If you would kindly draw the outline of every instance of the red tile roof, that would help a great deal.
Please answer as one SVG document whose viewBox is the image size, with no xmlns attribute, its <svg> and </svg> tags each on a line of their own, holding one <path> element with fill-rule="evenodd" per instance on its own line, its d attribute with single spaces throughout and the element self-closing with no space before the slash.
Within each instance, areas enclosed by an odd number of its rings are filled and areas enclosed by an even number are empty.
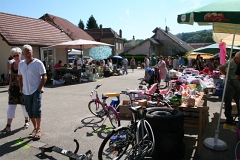
<svg viewBox="0 0 240 160">
<path fill-rule="evenodd" d="M 100 39 L 109 38 L 115 38 L 113 37 L 117 38 L 121 39 L 121 38 L 113 29 L 109 28 L 102 28 L 102 32 L 101 29 L 94 28 L 96 29 L 86 29 L 85 31 L 93 37 L 96 41 L 100 41 Z"/>
<path fill-rule="evenodd" d="M 65 33 L 60 31 L 58 28 L 54 27 L 50 24 L 40 19 L 36 19 L 32 18 L 9 14 L 0 12 L 0 36 L 10 45 L 22 45 L 26 44 L 38 46 L 47 46 L 71 40 Z"/>
<path fill-rule="evenodd" d="M 73 40 L 81 39 L 88 40 L 94 40 L 93 37 L 92 37 L 83 30 L 78 27 L 67 20 L 50 14 L 46 14 L 39 18 L 47 21 L 54 26 L 66 32 L 67 35 Z"/>
</svg>

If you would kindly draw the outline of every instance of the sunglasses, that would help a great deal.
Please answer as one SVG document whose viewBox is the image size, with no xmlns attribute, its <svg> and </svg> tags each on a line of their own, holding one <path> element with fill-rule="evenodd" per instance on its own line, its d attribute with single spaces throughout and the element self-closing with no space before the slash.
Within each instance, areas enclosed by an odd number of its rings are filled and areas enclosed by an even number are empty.
<svg viewBox="0 0 240 160">
<path fill-rule="evenodd" d="M 19 57 L 18 53 L 17 55 L 13 55 L 13 57 Z"/>
</svg>

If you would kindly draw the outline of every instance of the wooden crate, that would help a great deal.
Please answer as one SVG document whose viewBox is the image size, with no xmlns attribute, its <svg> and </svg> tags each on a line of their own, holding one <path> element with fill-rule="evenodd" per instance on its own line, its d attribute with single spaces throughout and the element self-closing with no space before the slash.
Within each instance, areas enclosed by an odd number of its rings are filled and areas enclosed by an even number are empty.
<svg viewBox="0 0 240 160">
<path fill-rule="evenodd" d="M 129 109 L 129 105 L 130 101 L 128 100 L 122 100 L 118 107 L 119 107 L 119 116 L 122 118 L 131 118 L 132 117 L 132 113 Z"/>
</svg>

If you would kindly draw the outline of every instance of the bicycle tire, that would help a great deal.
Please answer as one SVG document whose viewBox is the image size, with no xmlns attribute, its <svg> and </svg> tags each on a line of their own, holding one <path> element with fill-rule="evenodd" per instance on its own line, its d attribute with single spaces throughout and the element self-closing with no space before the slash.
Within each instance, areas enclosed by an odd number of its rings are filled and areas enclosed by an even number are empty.
<svg viewBox="0 0 240 160">
<path fill-rule="evenodd" d="M 108 110 L 108 117 L 110 121 L 110 122 L 114 128 L 116 128 L 120 126 L 120 119 L 118 118 L 118 114 L 115 109 L 115 112 L 114 109 L 111 107 L 109 107 Z"/>
<path fill-rule="evenodd" d="M 88 104 L 89 111 L 94 115 L 98 117 L 103 117 L 105 115 L 105 111 L 104 111 L 101 103 L 96 102 L 93 100 L 91 100 Z"/>
<path fill-rule="evenodd" d="M 147 135 L 143 141 L 141 139 L 141 143 L 133 146 L 131 151 L 129 153 L 126 159 L 136 160 L 140 160 L 143 159 L 148 156 L 151 156 L 152 152 L 153 153 L 155 145 L 155 141 L 153 132 L 151 127 L 149 123 L 145 120 L 143 122 L 146 128 L 145 129 L 146 132 L 144 134 L 146 133 Z M 139 134 L 141 134 L 141 130 L 140 129 Z M 139 148 L 140 146 L 141 150 L 139 152 Z M 141 135 L 138 136 L 141 137 Z"/>
<path fill-rule="evenodd" d="M 113 130 L 103 141 L 100 146 L 98 153 L 98 159 L 101 160 L 111 159 L 118 160 L 123 157 L 132 141 L 132 136 L 128 133 L 132 133 L 130 132 L 130 128 L 124 127 L 120 127 L 118 128 Z"/>
</svg>

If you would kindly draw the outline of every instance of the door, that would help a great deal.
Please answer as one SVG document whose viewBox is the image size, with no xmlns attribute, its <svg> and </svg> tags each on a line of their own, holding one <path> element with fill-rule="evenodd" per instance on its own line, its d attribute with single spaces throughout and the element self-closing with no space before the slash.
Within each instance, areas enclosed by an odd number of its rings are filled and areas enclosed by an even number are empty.
<svg viewBox="0 0 240 160">
<path fill-rule="evenodd" d="M 54 69 L 55 59 L 55 54 L 54 49 L 50 49 L 43 48 L 39 49 L 41 50 L 41 59 L 44 63 L 45 61 L 46 69 L 47 71 L 51 73 L 53 73 Z"/>
</svg>

